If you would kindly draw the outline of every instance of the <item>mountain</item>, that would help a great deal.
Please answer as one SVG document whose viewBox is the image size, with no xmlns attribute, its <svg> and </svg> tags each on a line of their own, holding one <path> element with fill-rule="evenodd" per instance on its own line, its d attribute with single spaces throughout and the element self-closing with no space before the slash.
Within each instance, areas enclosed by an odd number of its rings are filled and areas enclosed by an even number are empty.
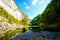
<svg viewBox="0 0 60 40">
<path fill-rule="evenodd" d="M 50 30 L 54 30 L 57 31 L 58 30 L 59 32 L 60 28 L 59 30 L 60 26 L 60 0 L 52 0 L 47 6 L 45 10 L 44 10 L 42 14 L 40 14 L 36 17 L 33 19 L 31 23 L 33 24 L 31 25 L 38 25 L 43 28 Z"/>
<path fill-rule="evenodd" d="M 6 9 L 6 13 L 7 12 L 11 15 L 15 17 L 16 19 L 21 20 L 23 19 L 23 13 L 22 13 L 20 9 L 19 11 L 19 9 L 16 5 L 14 1 L 15 0 L 0 0 L 0 6 L 4 8 L 5 11 Z"/>
<path fill-rule="evenodd" d="M 18 28 L 22 28 L 29 25 L 30 23 L 30 21 L 27 15 L 26 15 L 21 11 L 22 10 L 18 8 L 14 1 L 15 0 L 0 0 L 0 33 L 6 32 L 10 30 L 14 30 Z"/>
</svg>

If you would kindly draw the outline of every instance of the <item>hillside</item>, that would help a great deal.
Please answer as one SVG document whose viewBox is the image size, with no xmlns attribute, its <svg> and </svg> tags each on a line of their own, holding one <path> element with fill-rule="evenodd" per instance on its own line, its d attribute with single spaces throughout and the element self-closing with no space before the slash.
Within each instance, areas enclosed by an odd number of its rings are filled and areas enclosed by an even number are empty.
<svg viewBox="0 0 60 40">
<path fill-rule="evenodd" d="M 4 8 L 5 11 L 6 9 L 6 13 L 7 11 L 10 15 L 15 16 L 13 17 L 19 20 L 22 20 L 23 18 L 23 13 L 22 13 L 20 9 L 19 11 L 19 9 L 15 3 L 14 0 L 0 0 L 0 6 Z"/>
<path fill-rule="evenodd" d="M 30 21 L 27 15 L 26 15 L 21 11 L 22 10 L 18 8 L 14 1 L 15 0 L 0 0 L 0 40 L 7 40 L 13 36 L 14 36 L 21 32 L 26 31 L 22 29 L 25 28 L 27 31 L 28 29 L 28 27 L 26 27 L 30 25 Z"/>
<path fill-rule="evenodd" d="M 30 22 L 30 21 L 27 15 L 26 15 L 19 9 L 18 8 L 14 2 L 13 0 L 8 0 L 10 1 L 6 0 L 0 0 L 0 33 L 6 32 L 10 30 L 14 30 L 18 28 L 22 28 L 28 26 L 29 26 Z"/>
<path fill-rule="evenodd" d="M 39 25 L 40 28 L 52 31 L 54 30 L 55 31 L 59 31 L 60 29 L 59 30 L 60 26 L 59 28 L 60 24 L 60 0 L 52 0 L 51 3 L 48 4 L 46 8 L 43 12 L 43 13 L 38 15 L 38 16 L 33 19 L 31 23 L 33 24 L 31 25 Z"/>
</svg>

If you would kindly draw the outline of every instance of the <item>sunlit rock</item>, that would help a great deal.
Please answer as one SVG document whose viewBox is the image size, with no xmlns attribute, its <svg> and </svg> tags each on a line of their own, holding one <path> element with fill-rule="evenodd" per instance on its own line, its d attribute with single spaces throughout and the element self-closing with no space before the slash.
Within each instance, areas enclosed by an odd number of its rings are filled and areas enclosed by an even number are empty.
<svg viewBox="0 0 60 40">
<path fill-rule="evenodd" d="M 19 10 L 17 6 L 14 1 L 15 0 L 0 0 L 0 6 L 4 8 L 4 10 L 5 10 L 10 14 L 16 18 L 16 19 L 21 20 L 23 19 L 23 15 L 21 11 L 22 10 Z"/>
</svg>

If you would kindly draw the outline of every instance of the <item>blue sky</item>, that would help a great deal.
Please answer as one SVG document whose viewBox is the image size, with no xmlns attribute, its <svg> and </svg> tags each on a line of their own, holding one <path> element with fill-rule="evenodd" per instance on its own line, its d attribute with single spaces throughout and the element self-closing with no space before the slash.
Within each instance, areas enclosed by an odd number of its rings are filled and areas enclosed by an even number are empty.
<svg viewBox="0 0 60 40">
<path fill-rule="evenodd" d="M 21 9 L 23 13 L 27 15 L 29 18 L 30 19 L 32 19 L 37 16 L 37 15 L 42 13 L 50 2 L 52 1 L 50 0 L 14 0 L 17 6 Z"/>
</svg>

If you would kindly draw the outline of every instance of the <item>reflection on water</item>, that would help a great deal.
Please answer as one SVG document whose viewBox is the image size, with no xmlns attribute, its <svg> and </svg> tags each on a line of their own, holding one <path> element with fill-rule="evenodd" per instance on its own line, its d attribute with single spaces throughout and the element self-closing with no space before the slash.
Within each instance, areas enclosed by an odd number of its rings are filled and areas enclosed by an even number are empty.
<svg viewBox="0 0 60 40">
<path fill-rule="evenodd" d="M 60 40 L 60 32 L 55 32 L 43 31 L 37 32 L 33 32 L 30 30 L 24 33 L 19 34 L 15 37 L 9 40 Z"/>
</svg>

